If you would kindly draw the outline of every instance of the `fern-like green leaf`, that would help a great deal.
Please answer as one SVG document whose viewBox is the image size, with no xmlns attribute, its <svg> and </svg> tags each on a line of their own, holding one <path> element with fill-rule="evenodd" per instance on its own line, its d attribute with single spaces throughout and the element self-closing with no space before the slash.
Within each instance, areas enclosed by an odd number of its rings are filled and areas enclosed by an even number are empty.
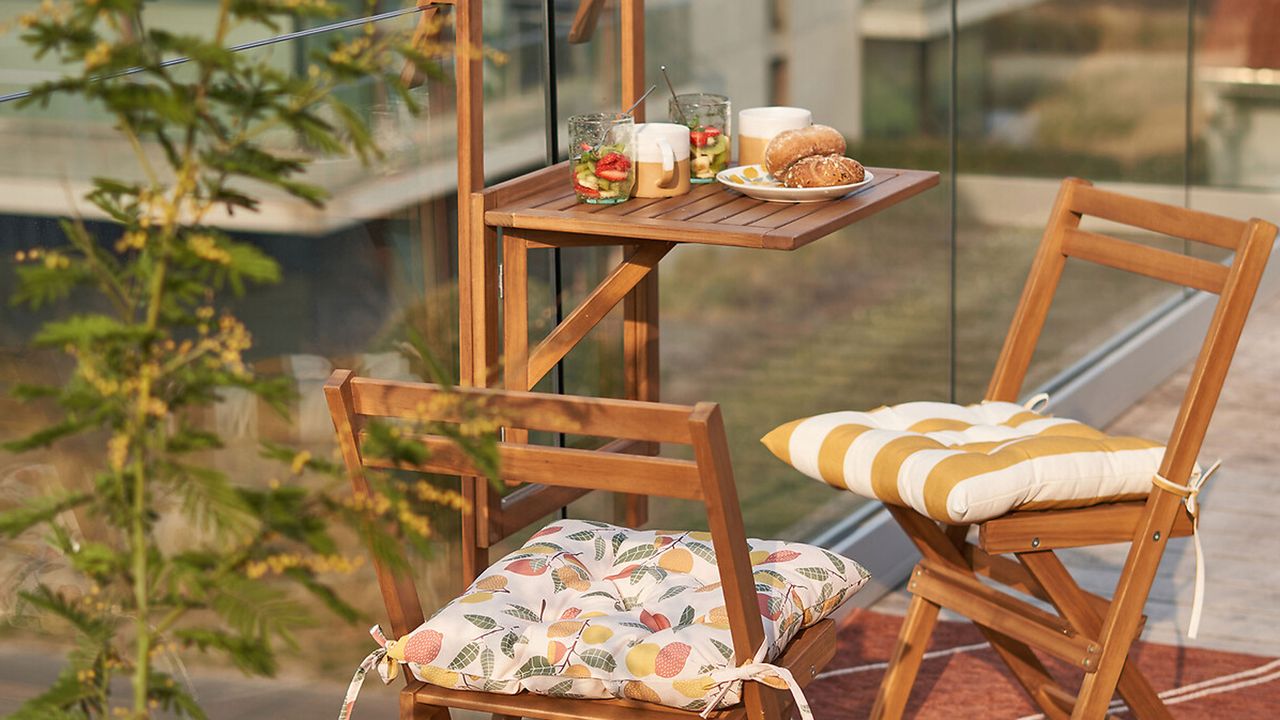
<svg viewBox="0 0 1280 720">
<path fill-rule="evenodd" d="M 47 495 L 30 500 L 23 505 L 0 513 L 0 536 L 12 538 L 39 524 L 47 522 L 64 512 L 77 508 L 92 500 L 92 496 L 84 493 L 59 493 Z"/>
</svg>

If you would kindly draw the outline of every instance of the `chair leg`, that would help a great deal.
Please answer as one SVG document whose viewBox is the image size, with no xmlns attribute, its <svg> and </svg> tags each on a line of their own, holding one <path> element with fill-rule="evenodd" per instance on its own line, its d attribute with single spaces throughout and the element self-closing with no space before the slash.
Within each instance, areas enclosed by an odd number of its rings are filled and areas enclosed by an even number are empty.
<svg viewBox="0 0 1280 720">
<path fill-rule="evenodd" d="M 786 720 L 790 717 L 790 713 L 784 715 L 783 708 L 788 707 L 781 699 L 779 691 L 758 683 L 743 683 L 743 698 L 747 711 L 747 720 Z"/>
<path fill-rule="evenodd" d="M 913 595 L 885 676 L 879 689 L 870 717 L 875 720 L 900 718 L 903 714 L 929 639 L 937 623 L 940 606 L 917 595 Z"/>
<path fill-rule="evenodd" d="M 1012 673 L 1027 694 L 1037 705 L 1049 720 L 1067 720 L 1070 715 L 1070 705 L 1061 702 L 1061 688 L 1029 646 L 1023 643 L 985 627 L 978 625 L 984 636 Z"/>
<path fill-rule="evenodd" d="M 1051 551 L 1018 554 L 1018 558 L 1044 589 L 1050 600 L 1062 615 L 1080 632 L 1094 637 L 1098 636 L 1103 624 L 1103 619 L 1094 605 L 1090 603 L 1079 586 L 1058 557 Z M 1138 720 L 1172 720 L 1171 714 L 1147 679 L 1133 663 L 1126 662 L 1118 681 L 1117 690 Z"/>
<path fill-rule="evenodd" d="M 1104 717 L 1126 666 L 1129 652 L 1140 624 L 1143 611 L 1168 538 L 1174 514 L 1180 506 L 1180 500 L 1168 493 L 1160 493 L 1147 503 L 1147 522 L 1141 523 L 1123 568 L 1111 606 L 1098 634 L 1098 643 L 1102 647 L 1096 672 L 1086 674 L 1071 720 L 1087 720 Z"/>
</svg>

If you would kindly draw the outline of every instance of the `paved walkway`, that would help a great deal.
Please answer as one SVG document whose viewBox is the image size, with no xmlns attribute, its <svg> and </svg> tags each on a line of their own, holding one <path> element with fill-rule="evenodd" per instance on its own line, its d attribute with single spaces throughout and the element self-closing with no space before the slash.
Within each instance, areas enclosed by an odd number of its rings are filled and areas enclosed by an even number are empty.
<svg viewBox="0 0 1280 720">
<path fill-rule="evenodd" d="M 1148 621 L 1143 638 L 1155 642 L 1275 656 L 1280 655 L 1280 536 L 1280 476 L 1280 364 L 1280 299 L 1277 295 L 1255 308 L 1245 331 L 1201 455 L 1202 465 L 1223 458 L 1223 466 L 1203 492 L 1201 532 L 1206 555 L 1207 589 L 1199 639 L 1190 641 L 1185 634 L 1191 609 L 1194 577 L 1194 551 L 1191 538 L 1171 540 L 1147 606 Z M 1109 432 L 1160 439 L 1168 438 L 1191 370 L 1188 366 L 1121 416 L 1109 428 Z M 1117 581 L 1127 547 L 1120 545 L 1062 552 L 1063 559 L 1085 588 L 1110 597 Z M 886 597 L 874 609 L 902 614 L 908 597 L 901 590 Z"/>
</svg>

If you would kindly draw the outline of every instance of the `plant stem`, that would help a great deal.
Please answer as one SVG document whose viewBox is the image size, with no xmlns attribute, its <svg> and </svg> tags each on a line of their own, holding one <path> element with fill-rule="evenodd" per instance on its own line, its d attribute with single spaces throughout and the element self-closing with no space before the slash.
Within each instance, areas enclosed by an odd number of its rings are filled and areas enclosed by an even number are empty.
<svg viewBox="0 0 1280 720">
<path fill-rule="evenodd" d="M 147 527 L 147 482 L 145 460 L 148 449 L 143 439 L 147 432 L 154 375 L 148 357 L 143 357 L 133 437 L 137 441 L 131 521 L 132 563 L 136 617 L 135 667 L 133 677 L 134 705 L 136 718 L 149 717 L 148 702 L 151 640 Z M 156 266 L 149 285 L 147 313 L 145 322 L 147 344 L 152 342 L 152 336 L 158 325 L 163 300 L 168 264 L 167 246 L 169 230 L 162 234 L 157 253 Z M 171 227 L 174 221 L 172 217 L 168 219 Z"/>
<path fill-rule="evenodd" d="M 132 566 L 136 612 L 136 634 L 135 663 L 133 675 L 134 708 L 137 718 L 146 718 L 148 713 L 147 705 L 150 669 L 150 648 L 148 566 L 145 519 L 146 507 L 146 483 L 140 449 L 134 477 L 134 494 L 131 521 Z"/>
</svg>

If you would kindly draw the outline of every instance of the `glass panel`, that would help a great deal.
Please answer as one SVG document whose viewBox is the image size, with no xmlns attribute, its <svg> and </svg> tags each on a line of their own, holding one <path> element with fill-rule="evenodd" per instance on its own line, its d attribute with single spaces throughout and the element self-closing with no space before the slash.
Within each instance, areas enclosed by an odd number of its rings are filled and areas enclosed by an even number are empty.
<svg viewBox="0 0 1280 720">
<path fill-rule="evenodd" d="M 957 308 L 957 399 L 968 402 L 981 398 L 1062 176 L 1082 176 L 1121 191 L 1181 205 L 1184 196 L 1187 11 L 1183 0 L 1092 0 L 1088 2 L 1054 0 L 967 17 L 958 37 L 958 87 Z M 1065 275 L 1025 391 L 1046 380 L 1115 332 L 1179 291 L 1160 283 L 1073 261 Z"/>
<path fill-rule="evenodd" d="M 782 422 L 826 411 L 862 409 L 913 399 L 947 398 L 948 208 L 946 188 L 938 188 L 793 253 L 699 246 L 678 247 L 664 262 L 661 282 L 663 397 L 673 402 L 717 401 L 723 408 L 741 501 L 749 532 L 757 536 L 807 538 L 846 516 L 863 501 L 802 476 L 772 456 L 758 439 Z M 658 81 L 657 64 L 667 63 L 678 92 L 727 93 L 736 110 L 768 104 L 790 104 L 812 109 L 815 122 L 834 126 L 850 139 L 850 155 L 866 162 L 939 170 L 945 168 L 945 154 L 909 157 L 882 148 L 929 143 L 924 130 L 884 120 L 875 101 L 897 83 L 893 66 L 872 58 L 856 4 L 835 0 L 790 2 L 716 0 L 655 5 L 649 12 L 649 75 Z M 665 502 L 654 510 L 657 527 L 701 525 L 701 509 Z M 650 113 L 665 113 L 665 95 L 649 102 Z M 914 109 L 919 98 L 912 94 L 905 103 Z"/>
<path fill-rule="evenodd" d="M 1274 222 L 1280 187 L 1280 154 L 1273 139 L 1280 133 L 1280 9 L 1276 4 L 1251 0 L 1213 0 L 1197 4 L 1193 103 L 1194 107 L 1193 177 L 1190 193 L 1191 207 L 1239 218 L 1260 217 Z M 1193 253 L 1219 259 L 1225 252 L 1197 244 Z"/>
</svg>

